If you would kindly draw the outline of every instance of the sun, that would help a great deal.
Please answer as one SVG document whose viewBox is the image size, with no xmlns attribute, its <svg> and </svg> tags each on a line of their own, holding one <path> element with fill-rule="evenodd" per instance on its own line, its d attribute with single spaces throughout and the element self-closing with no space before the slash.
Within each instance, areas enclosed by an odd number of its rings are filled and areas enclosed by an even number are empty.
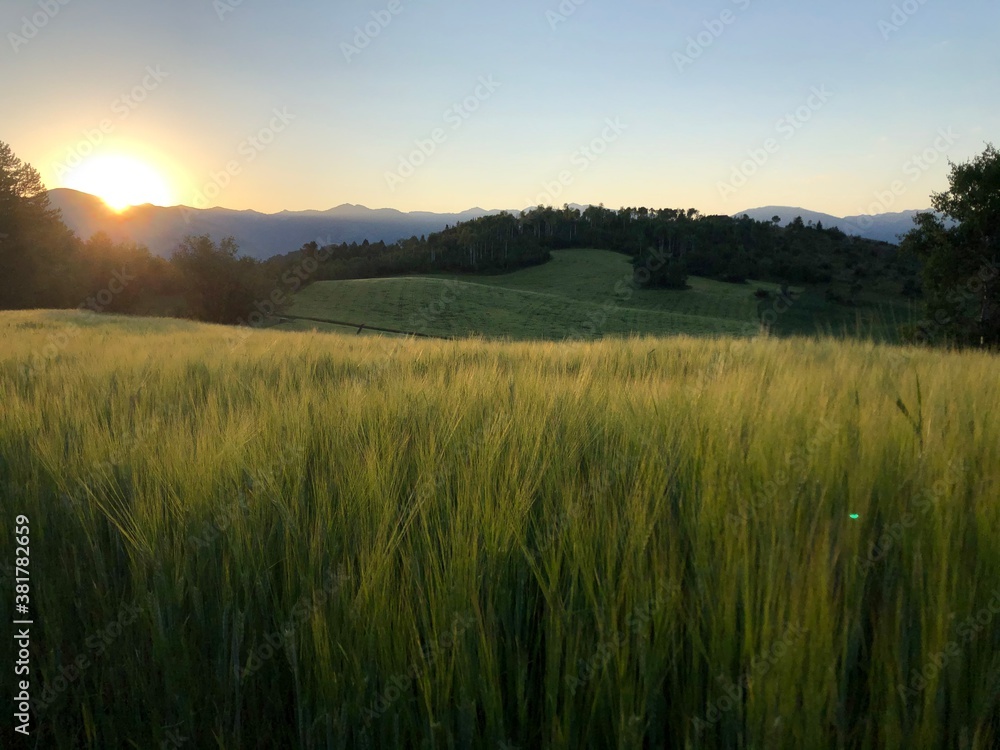
<svg viewBox="0 0 1000 750">
<path fill-rule="evenodd" d="M 163 176 L 155 169 L 139 159 L 123 155 L 103 155 L 92 157 L 75 170 L 65 183 L 66 187 L 92 194 L 100 198 L 114 211 L 120 212 L 128 207 L 149 203 L 162 206 L 172 205 L 172 191 Z"/>
</svg>

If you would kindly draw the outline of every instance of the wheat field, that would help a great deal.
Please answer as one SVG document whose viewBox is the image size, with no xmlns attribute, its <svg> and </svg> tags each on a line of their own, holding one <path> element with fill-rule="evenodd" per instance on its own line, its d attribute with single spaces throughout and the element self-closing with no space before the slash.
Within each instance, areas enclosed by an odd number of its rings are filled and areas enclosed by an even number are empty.
<svg viewBox="0 0 1000 750">
<path fill-rule="evenodd" d="M 748 338 L 621 338 L 582 343 L 416 340 L 315 333 L 247 332 L 175 321 L 37 311 L 0 314 L 0 492 L 5 520 L 27 515 L 32 531 L 33 676 L 38 747 L 799 748 L 994 748 L 1000 745 L 1000 364 L 995 356 L 888 347 L 863 341 Z M 0 541 L 1 615 L 10 620 L 13 538 Z"/>
</svg>

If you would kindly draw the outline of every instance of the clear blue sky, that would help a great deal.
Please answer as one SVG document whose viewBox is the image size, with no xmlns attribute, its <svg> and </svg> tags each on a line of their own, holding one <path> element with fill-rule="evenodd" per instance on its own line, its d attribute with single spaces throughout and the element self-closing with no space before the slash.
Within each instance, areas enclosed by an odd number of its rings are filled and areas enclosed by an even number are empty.
<svg viewBox="0 0 1000 750">
<path fill-rule="evenodd" d="M 176 203 L 192 204 L 210 183 L 206 204 L 265 211 L 323 209 L 346 202 L 408 210 L 520 208 L 540 201 L 697 208 L 708 213 L 727 213 L 767 204 L 791 204 L 840 215 L 928 207 L 930 192 L 946 189 L 947 157 L 959 162 L 981 152 L 987 140 L 1000 144 L 1000 3 L 984 0 L 848 0 L 835 3 L 796 0 L 620 1 L 474 3 L 449 0 L 365 0 L 337 3 L 304 0 L 288 2 L 213 0 L 50 0 L 5 0 L 0 9 L 0 138 L 39 170 L 50 187 L 73 183 L 67 157 L 104 121 L 111 125 L 86 159 L 125 154 L 142 160 L 164 175 Z M 392 19 L 356 54 L 343 51 L 374 14 Z M 422 139 L 435 149 L 411 172 L 400 164 Z M 273 125 L 273 142 L 253 145 L 245 139 Z M 146 79 L 142 103 L 119 100 Z M 701 43 L 688 63 L 678 57 L 701 32 Z M 918 166 L 910 158 L 929 149 L 935 163 Z M 29 40 L 23 18 L 45 20 Z M 472 96 L 475 112 L 448 110 Z M 760 162 L 735 173 L 754 150 Z M 275 108 L 295 117 L 287 123 L 275 119 Z M 797 110 L 807 121 L 778 121 Z M 597 139 L 598 155 L 578 151 Z M 158 81 L 145 71 L 158 69 L 167 76 Z"/>
</svg>

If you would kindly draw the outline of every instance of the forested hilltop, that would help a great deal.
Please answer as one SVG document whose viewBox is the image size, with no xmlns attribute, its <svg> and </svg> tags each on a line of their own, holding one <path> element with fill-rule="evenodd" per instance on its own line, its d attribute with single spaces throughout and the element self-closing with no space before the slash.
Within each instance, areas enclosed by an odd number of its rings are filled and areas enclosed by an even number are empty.
<svg viewBox="0 0 1000 750">
<path fill-rule="evenodd" d="M 950 191 L 934 197 L 934 208 L 954 222 L 947 225 L 935 214 L 920 214 L 901 246 L 846 235 L 841 230 L 795 221 L 786 227 L 745 217 L 703 216 L 696 209 L 604 208 L 538 207 L 515 216 L 507 213 L 479 218 L 432 234 L 393 243 L 329 245 L 320 238 L 291 253 L 262 262 L 242 256 L 232 238 L 188 237 L 166 261 L 139 244 L 115 243 L 101 233 L 85 241 L 73 235 L 50 206 L 38 173 L 0 142 L 0 308 L 81 308 L 95 311 L 185 317 L 219 323 L 237 323 L 256 311 L 279 312 L 297 291 L 315 281 L 442 273 L 497 274 L 548 262 L 552 249 L 599 248 L 631 257 L 637 285 L 683 291 L 691 275 L 740 285 L 750 280 L 790 285 L 816 285 L 831 304 L 849 306 L 890 298 L 919 299 L 928 317 L 905 334 L 910 340 L 973 345 L 1000 344 L 1000 155 L 992 146 L 971 163 L 953 166 Z"/>
<path fill-rule="evenodd" d="M 847 303 L 868 285 L 893 293 L 915 296 L 919 295 L 919 262 L 915 256 L 902 254 L 896 245 L 846 235 L 838 229 L 803 223 L 800 218 L 784 229 L 775 222 L 759 222 L 746 217 L 704 216 L 694 209 L 621 208 L 617 211 L 598 206 L 581 209 L 539 206 L 518 216 L 503 214 L 479 218 L 422 238 L 415 237 L 393 244 L 345 244 L 323 247 L 314 242 L 297 252 L 271 260 L 277 266 L 313 257 L 322 261 L 312 280 L 323 280 L 440 272 L 497 273 L 548 261 L 550 250 L 581 248 L 609 249 L 631 256 L 637 269 L 646 269 L 651 286 L 684 289 L 688 274 L 740 284 L 750 279 L 792 284 L 835 284 L 837 298 Z"/>
</svg>

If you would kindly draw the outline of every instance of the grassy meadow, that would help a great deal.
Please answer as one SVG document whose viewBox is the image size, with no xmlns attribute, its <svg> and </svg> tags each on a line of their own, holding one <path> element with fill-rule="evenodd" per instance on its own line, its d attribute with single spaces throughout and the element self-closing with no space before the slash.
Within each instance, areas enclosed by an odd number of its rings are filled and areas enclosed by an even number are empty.
<svg viewBox="0 0 1000 750">
<path fill-rule="evenodd" d="M 30 518 L 36 747 L 54 748 L 865 748 L 997 748 L 1000 744 L 1000 379 L 996 356 L 889 347 L 857 340 L 752 337 L 749 329 L 709 338 L 610 338 L 594 342 L 442 341 L 319 332 L 257 331 L 69 312 L 0 312 L 0 494 L 6 519 Z M 724 315 L 744 327 L 742 300 L 716 297 L 685 312 L 647 309 L 658 332 L 684 332 L 671 321 Z M 371 323 L 406 320 L 391 280 L 352 282 Z M 0 541 L 1 615 L 10 622 L 13 538 Z M 545 309 L 573 322 L 578 312 L 525 283 L 518 293 Z M 300 314 L 323 304 L 323 282 L 299 296 Z M 441 334 L 461 332 L 458 314 L 433 318 Z M 470 326 L 490 334 L 486 313 Z M 628 309 L 645 309 L 639 291 Z"/>
<path fill-rule="evenodd" d="M 753 295 L 758 288 L 777 294 L 779 285 L 763 282 L 735 284 L 695 277 L 689 279 L 689 290 L 675 291 L 632 287 L 632 260 L 626 255 L 604 250 L 553 250 L 550 263 L 499 275 L 421 276 L 316 282 L 301 290 L 286 313 L 291 317 L 341 321 L 445 337 L 476 336 L 530 340 L 596 339 L 604 335 L 703 335 L 754 336 L 760 331 L 760 303 Z M 777 309 L 771 331 L 777 334 L 855 333 L 859 330 L 892 340 L 895 325 L 909 321 L 912 315 L 905 300 L 882 295 L 853 308 L 827 303 L 820 288 L 796 289 L 795 304 Z M 303 321 L 292 320 L 279 326 L 288 330 L 303 330 Z"/>
</svg>

